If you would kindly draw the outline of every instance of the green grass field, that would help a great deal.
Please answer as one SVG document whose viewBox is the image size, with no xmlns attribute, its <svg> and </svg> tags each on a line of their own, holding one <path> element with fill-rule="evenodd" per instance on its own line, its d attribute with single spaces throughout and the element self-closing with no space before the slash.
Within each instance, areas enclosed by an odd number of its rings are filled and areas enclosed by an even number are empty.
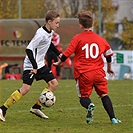
<svg viewBox="0 0 133 133">
<path fill-rule="evenodd" d="M 117 125 L 112 125 L 110 121 L 108 116 L 102 106 L 101 100 L 98 97 L 94 90 L 91 96 L 92 101 L 95 105 L 94 120 L 91 125 L 87 125 L 85 119 L 86 110 L 80 105 L 79 100 L 77 96 L 77 92 L 75 88 L 75 80 L 59 80 L 59 88 L 55 91 L 56 99 L 56 104 L 49 108 L 44 108 L 45 114 L 49 116 L 49 119 L 45 120 L 38 117 L 30 113 L 29 110 L 30 108 L 38 97 L 40 93 L 46 85 L 44 81 L 34 82 L 29 93 L 23 97 L 20 101 L 11 106 L 7 112 L 6 118 L 6 122 L 0 122 L 0 133 L 133 133 L 133 114 L 132 110 L 133 106 L 133 80 L 109 81 L 109 95 L 112 100 L 114 107 L 115 112 L 117 117 L 123 122 Z M 0 104 L 3 104 L 5 100 L 9 97 L 12 92 L 20 87 L 21 87 L 22 81 L 16 81 L 0 80 Z"/>
</svg>

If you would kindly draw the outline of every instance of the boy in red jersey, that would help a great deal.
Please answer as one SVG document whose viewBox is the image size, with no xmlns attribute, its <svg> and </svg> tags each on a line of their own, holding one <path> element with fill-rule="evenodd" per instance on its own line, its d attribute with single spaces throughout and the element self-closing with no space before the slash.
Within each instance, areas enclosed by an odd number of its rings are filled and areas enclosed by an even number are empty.
<svg viewBox="0 0 133 133">
<path fill-rule="evenodd" d="M 112 104 L 111 100 L 108 95 L 108 89 L 107 85 L 108 83 L 106 78 L 106 74 L 103 68 L 104 66 L 103 56 L 106 58 L 107 62 L 107 72 L 112 75 L 114 75 L 114 72 L 111 67 L 111 57 L 113 53 L 109 45 L 106 40 L 97 34 L 93 32 L 92 28 L 93 24 L 93 17 L 91 12 L 87 11 L 82 11 L 77 14 L 77 16 L 79 20 L 79 25 L 82 30 L 83 30 L 81 33 L 74 36 L 71 41 L 70 44 L 64 52 L 62 56 L 58 62 L 54 63 L 54 65 L 59 65 L 67 59 L 71 54 L 75 53 L 74 60 L 74 77 L 76 81 L 76 87 L 78 91 L 78 95 L 80 99 L 80 102 L 83 107 L 87 109 L 86 118 L 86 123 L 91 124 L 93 120 L 94 106 L 94 105 L 91 101 L 90 96 L 92 92 L 92 91 L 94 87 L 97 94 L 98 94 L 102 101 L 104 108 L 108 114 L 112 123 L 113 124 L 117 124 L 121 122 L 121 121 L 116 118 L 115 115 Z"/>
</svg>

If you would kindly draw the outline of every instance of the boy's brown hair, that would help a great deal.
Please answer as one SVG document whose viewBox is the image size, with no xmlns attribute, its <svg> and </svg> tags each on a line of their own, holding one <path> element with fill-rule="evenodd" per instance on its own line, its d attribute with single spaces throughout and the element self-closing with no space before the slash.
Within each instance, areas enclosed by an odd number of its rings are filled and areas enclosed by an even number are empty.
<svg viewBox="0 0 133 133">
<path fill-rule="evenodd" d="M 52 20 L 52 21 L 56 18 L 61 16 L 56 12 L 52 10 L 49 10 L 46 14 L 45 21 L 48 22 L 48 20 Z"/>
<path fill-rule="evenodd" d="M 93 16 L 91 12 L 89 11 L 85 11 L 84 10 L 80 11 L 77 15 L 78 20 L 79 18 L 79 24 L 80 24 L 85 28 L 91 28 L 93 23 Z"/>
</svg>

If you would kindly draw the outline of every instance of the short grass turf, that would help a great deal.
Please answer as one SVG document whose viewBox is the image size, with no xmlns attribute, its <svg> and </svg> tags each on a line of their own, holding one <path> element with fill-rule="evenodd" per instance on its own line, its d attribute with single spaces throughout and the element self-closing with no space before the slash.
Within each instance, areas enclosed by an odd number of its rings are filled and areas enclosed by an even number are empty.
<svg viewBox="0 0 133 133">
<path fill-rule="evenodd" d="M 34 103 L 38 97 L 43 88 L 47 86 L 44 81 L 34 82 L 29 93 L 22 97 L 23 98 L 8 109 L 6 117 L 6 122 L 0 122 L 0 133 L 133 133 L 133 109 L 132 111 L 133 105 L 133 80 L 119 80 L 109 81 L 108 88 L 109 86 L 109 95 L 112 100 L 116 116 L 122 121 L 122 124 L 112 125 L 107 114 L 103 108 L 100 98 L 99 99 L 97 95 L 94 90 L 91 96 L 91 98 L 94 104 L 95 104 L 94 119 L 93 123 L 90 125 L 87 124 L 85 120 L 86 110 L 80 105 L 75 86 L 75 80 L 59 80 L 59 85 L 56 91 L 54 92 L 56 96 L 56 101 L 55 105 L 49 108 L 44 108 L 44 113 L 50 117 L 46 120 L 38 117 L 30 113 L 29 111 L 31 107 Z M 19 88 L 22 84 L 22 80 L 0 80 L 0 104 L 2 105 L 7 98 L 9 97 L 12 92 Z"/>
</svg>

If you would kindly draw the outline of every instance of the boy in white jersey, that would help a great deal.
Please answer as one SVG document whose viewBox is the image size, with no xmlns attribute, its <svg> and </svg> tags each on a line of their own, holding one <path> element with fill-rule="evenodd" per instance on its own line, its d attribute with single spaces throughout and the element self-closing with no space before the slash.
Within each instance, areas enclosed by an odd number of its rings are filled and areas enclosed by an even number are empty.
<svg viewBox="0 0 133 133">
<path fill-rule="evenodd" d="M 19 89 L 13 92 L 9 98 L 7 100 L 0 108 L 0 119 L 1 121 L 5 121 L 5 117 L 7 109 L 16 102 L 23 96 L 28 93 L 32 84 L 35 78 L 38 82 L 38 80 L 42 80 L 42 79 L 46 81 L 48 86 L 43 90 L 47 90 L 53 91 L 57 88 L 58 84 L 58 83 L 50 69 L 45 65 L 44 60 L 47 50 L 50 48 L 55 52 L 57 56 L 61 56 L 59 52 L 52 43 L 51 40 L 52 40 L 52 36 L 55 30 L 59 27 L 60 19 L 60 15 L 54 11 L 50 10 L 51 11 L 48 11 L 45 18 L 46 24 L 42 27 L 37 30 L 36 33 L 33 38 L 29 44 L 26 49 L 26 54 L 27 54 L 24 61 L 24 69 L 22 78 L 23 82 L 22 87 Z M 45 118 L 49 118 L 41 111 L 41 107 L 38 100 L 37 100 L 35 104 L 30 110 L 30 112 L 35 114 L 40 117 Z"/>
</svg>

